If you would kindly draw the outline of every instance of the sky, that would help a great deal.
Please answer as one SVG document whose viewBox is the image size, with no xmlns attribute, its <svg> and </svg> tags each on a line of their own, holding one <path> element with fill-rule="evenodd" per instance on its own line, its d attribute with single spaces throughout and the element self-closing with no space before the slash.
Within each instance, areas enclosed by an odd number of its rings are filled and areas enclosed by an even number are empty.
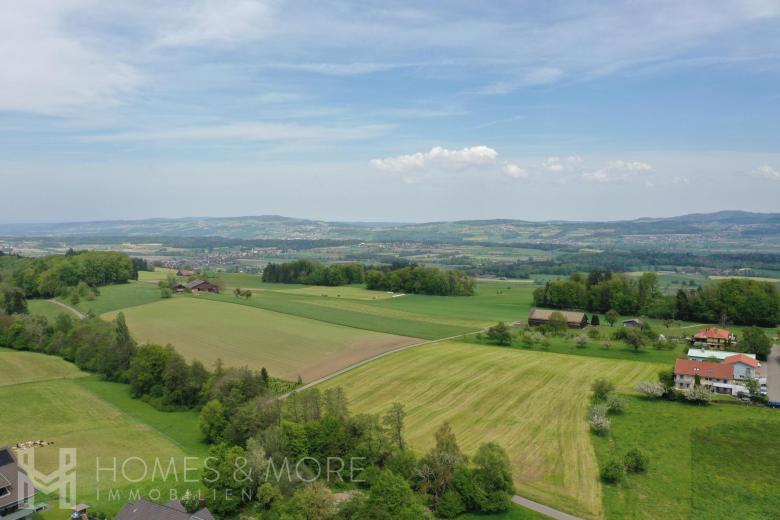
<svg viewBox="0 0 780 520">
<path fill-rule="evenodd" d="M 736 209 L 767 212 L 780 211 L 780 0 L 493 1 L 167 0 L 9 0 L 0 19 L 0 222 L 48 222 L 190 216 L 281 215 L 311 219 L 408 222 L 487 218 L 607 220 Z"/>
</svg>

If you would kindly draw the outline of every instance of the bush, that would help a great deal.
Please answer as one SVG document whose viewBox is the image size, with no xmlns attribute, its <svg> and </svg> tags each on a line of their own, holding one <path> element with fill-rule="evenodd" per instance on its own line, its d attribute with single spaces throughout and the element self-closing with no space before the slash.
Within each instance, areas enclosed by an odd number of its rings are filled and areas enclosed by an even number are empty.
<svg viewBox="0 0 780 520">
<path fill-rule="evenodd" d="M 160 293 L 161 298 L 166 299 L 171 298 L 173 293 L 170 289 L 166 287 L 161 289 L 161 295 Z"/>
<path fill-rule="evenodd" d="M 606 483 L 615 484 L 620 482 L 624 475 L 624 466 L 621 461 L 613 459 L 601 467 L 600 472 L 601 480 Z"/>
<path fill-rule="evenodd" d="M 576 343 L 577 348 L 584 348 L 588 345 L 589 340 L 588 336 L 582 334 L 578 336 L 577 336 L 575 340 L 575 345 Z"/>
<path fill-rule="evenodd" d="M 666 392 L 666 389 L 663 384 L 655 382 L 647 381 L 643 381 L 638 383 L 635 387 L 636 390 L 641 393 L 648 398 L 655 399 L 663 397 Z"/>
<path fill-rule="evenodd" d="M 613 394 L 607 396 L 606 402 L 606 406 L 610 414 L 619 414 L 623 413 L 626 407 L 625 401 L 621 398 Z"/>
<path fill-rule="evenodd" d="M 590 339 L 595 340 L 599 339 L 600 337 L 600 333 L 599 329 L 595 328 L 591 328 L 587 329 L 587 334 Z"/>
<path fill-rule="evenodd" d="M 609 394 L 615 389 L 614 384 L 606 379 L 602 378 L 595 380 L 591 386 L 591 389 L 593 393 L 592 399 L 595 401 L 604 401 Z"/>
<path fill-rule="evenodd" d="M 462 499 L 460 495 L 457 491 L 450 489 L 444 493 L 437 507 L 437 512 L 442 518 L 453 519 L 465 512 L 465 507 Z"/>
<path fill-rule="evenodd" d="M 699 385 L 696 385 L 691 388 L 687 389 L 682 392 L 683 397 L 689 402 L 696 404 L 706 405 L 712 401 L 712 392 L 703 386 Z"/>
<path fill-rule="evenodd" d="M 646 471 L 649 461 L 649 459 L 647 455 L 637 448 L 633 448 L 627 452 L 624 458 L 625 469 L 629 472 L 634 473 L 642 473 Z"/>
<path fill-rule="evenodd" d="M 488 339 L 500 345 L 511 345 L 512 341 L 512 336 L 508 326 L 503 322 L 499 322 L 498 324 L 489 328 L 486 335 Z"/>
<path fill-rule="evenodd" d="M 589 426 L 591 430 L 594 434 L 601 435 L 605 435 L 609 432 L 611 425 L 610 420 L 604 415 L 592 415 L 589 421 Z"/>
</svg>

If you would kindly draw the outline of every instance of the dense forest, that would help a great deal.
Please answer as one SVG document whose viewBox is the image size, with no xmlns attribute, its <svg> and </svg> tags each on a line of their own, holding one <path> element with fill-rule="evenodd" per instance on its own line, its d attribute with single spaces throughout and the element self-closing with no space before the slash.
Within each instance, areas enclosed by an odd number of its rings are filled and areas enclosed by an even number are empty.
<svg viewBox="0 0 780 520">
<path fill-rule="evenodd" d="M 263 270 L 262 281 L 269 283 L 304 284 L 310 285 L 337 286 L 364 282 L 365 271 L 363 265 L 355 263 L 326 265 L 308 260 L 298 260 L 279 264 L 269 263 Z"/>
<path fill-rule="evenodd" d="M 443 270 L 435 268 L 421 267 L 414 265 L 408 265 L 403 267 L 380 269 L 369 269 L 366 273 L 366 285 L 368 289 L 418 294 L 445 296 L 469 296 L 474 294 L 474 282 L 468 275 L 458 270 Z"/>
<path fill-rule="evenodd" d="M 587 275 L 577 273 L 566 279 L 553 280 L 534 291 L 534 304 L 543 307 L 566 309 L 582 309 L 597 312 L 616 311 L 624 315 L 645 315 L 655 318 L 690 320 L 717 323 L 774 327 L 780 320 L 780 293 L 774 284 L 744 279 L 729 279 L 694 289 L 681 289 L 674 295 L 664 295 L 659 291 L 657 274 L 650 272 L 637 278 L 607 271 L 594 271 Z"/>
</svg>

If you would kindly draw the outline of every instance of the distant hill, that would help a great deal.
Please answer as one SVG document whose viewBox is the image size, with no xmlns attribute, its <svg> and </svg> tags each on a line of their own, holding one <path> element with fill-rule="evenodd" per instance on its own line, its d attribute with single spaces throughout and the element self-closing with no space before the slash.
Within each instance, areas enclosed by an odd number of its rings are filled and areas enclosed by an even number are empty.
<svg viewBox="0 0 780 520">
<path fill-rule="evenodd" d="M 713 243 L 733 248 L 746 247 L 754 249 L 763 242 L 780 239 L 780 213 L 755 213 L 739 211 L 723 211 L 714 213 L 685 215 L 668 218 L 642 218 L 631 220 L 604 222 L 548 221 L 540 222 L 506 219 L 477 220 L 419 223 L 334 222 L 301 219 L 272 215 L 232 217 L 199 217 L 34 224 L 0 224 L 0 237 L 218 237 L 249 240 L 256 239 L 356 240 L 389 242 L 404 241 L 452 243 L 542 243 L 605 247 L 622 245 L 706 249 Z"/>
</svg>

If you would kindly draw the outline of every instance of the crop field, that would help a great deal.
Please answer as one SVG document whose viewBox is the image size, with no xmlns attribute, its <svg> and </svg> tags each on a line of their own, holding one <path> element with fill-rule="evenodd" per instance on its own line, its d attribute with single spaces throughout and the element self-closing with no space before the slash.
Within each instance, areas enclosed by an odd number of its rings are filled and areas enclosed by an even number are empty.
<svg viewBox="0 0 780 520">
<path fill-rule="evenodd" d="M 638 380 L 653 379 L 662 365 L 531 352 L 454 342 L 446 342 L 415 348 L 386 357 L 343 374 L 323 384 L 322 388 L 343 386 L 355 413 L 384 413 L 394 401 L 402 403 L 407 411 L 406 434 L 411 446 L 420 453 L 426 450 L 434 443 L 434 433 L 445 420 L 450 422 L 464 451 L 471 455 L 482 442 L 496 441 L 508 451 L 511 460 L 518 493 L 546 504 L 590 518 L 597 518 L 602 514 L 601 495 L 597 464 L 586 419 L 591 383 L 595 378 L 604 377 L 613 381 L 621 391 L 630 392 Z"/>
<path fill-rule="evenodd" d="M 295 380 L 300 375 L 304 381 L 310 381 L 381 353 L 422 341 L 418 339 L 349 328 L 318 321 L 271 312 L 245 305 L 232 305 L 197 296 L 180 295 L 171 299 L 123 310 L 130 330 L 138 341 L 164 344 L 171 343 L 187 359 L 197 359 L 210 367 L 220 358 L 228 366 L 247 366 L 257 369 L 265 366 L 273 376 Z M 105 318 L 112 319 L 116 313 L 109 313 Z"/>
<path fill-rule="evenodd" d="M 780 506 L 780 452 L 780 413 L 772 409 L 727 403 L 704 406 L 693 406 L 678 402 L 650 401 L 635 397 L 630 399 L 627 411 L 621 416 L 613 417 L 610 437 L 592 437 L 600 464 L 621 455 L 631 448 L 639 447 L 650 457 L 647 474 L 629 475 L 623 484 L 603 486 L 605 514 L 608 519 L 634 518 L 641 519 L 672 518 L 707 519 L 732 518 L 770 518 L 775 516 Z"/>
<path fill-rule="evenodd" d="M 160 290 L 155 284 L 133 281 L 126 284 L 111 285 L 98 288 L 99 294 L 94 300 L 90 301 L 82 298 L 78 304 L 74 305 L 67 299 L 61 300 L 65 303 L 73 306 L 85 313 L 91 310 L 95 315 L 99 315 L 116 310 L 149 303 L 156 301 L 160 299 Z"/>
<path fill-rule="evenodd" d="M 116 482 L 111 475 L 96 473 L 97 461 L 110 466 L 115 456 L 120 462 L 131 457 L 140 457 L 127 467 L 129 478 L 136 478 L 143 470 L 141 459 L 151 467 L 157 457 L 166 462 L 173 456 L 180 468 L 186 453 L 171 440 L 148 425 L 133 419 L 119 409 L 80 385 L 80 376 L 85 376 L 75 368 L 53 367 L 51 363 L 61 360 L 34 353 L 0 351 L 0 365 L 4 373 L 15 371 L 16 383 L 4 384 L 0 397 L 0 408 L 3 412 L 3 419 L 0 423 L 0 446 L 39 439 L 54 442 L 53 446 L 34 448 L 36 469 L 47 473 L 57 468 L 58 448 L 77 448 L 77 490 L 79 499 L 105 511 L 116 511 L 127 499 L 126 492 L 121 501 L 110 501 L 106 493 L 109 488 L 129 489 L 130 483 L 119 471 Z M 45 518 L 62 518 L 64 514 L 56 508 L 46 513 Z M 138 484 L 143 489 L 148 489 L 152 482 Z M 47 374 L 47 380 L 40 380 L 41 374 Z M 98 498 L 97 489 L 105 491 Z"/>
</svg>

